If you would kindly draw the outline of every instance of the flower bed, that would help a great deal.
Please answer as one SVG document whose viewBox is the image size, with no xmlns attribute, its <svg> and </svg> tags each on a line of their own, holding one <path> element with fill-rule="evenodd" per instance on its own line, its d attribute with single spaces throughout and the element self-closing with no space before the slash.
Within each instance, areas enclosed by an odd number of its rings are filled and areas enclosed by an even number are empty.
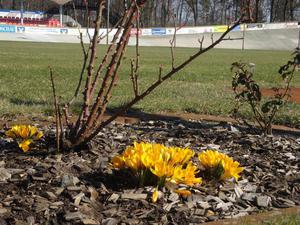
<svg viewBox="0 0 300 225">
<path fill-rule="evenodd" d="M 51 143 L 47 137 L 55 134 L 46 127 L 42 127 L 46 137 L 40 142 L 36 142 L 37 146 L 27 153 L 23 153 L 11 140 L 5 137 L 4 132 L 0 143 L 1 147 L 0 180 L 0 220 L 12 223 L 31 221 L 42 224 L 50 221 L 55 224 L 115 224 L 121 221 L 128 224 L 149 223 L 175 223 L 179 224 L 198 223 L 226 218 L 233 218 L 255 213 L 264 210 L 292 207 L 300 204 L 300 140 L 291 136 L 270 136 L 266 137 L 249 134 L 238 130 L 227 124 L 207 124 L 190 121 L 149 121 L 136 124 L 120 125 L 114 125 L 107 128 L 91 143 L 91 149 L 85 153 L 73 152 L 57 154 L 54 149 L 55 143 Z M 238 183 L 232 182 L 226 182 L 222 184 L 218 182 L 203 183 L 188 189 L 191 193 L 186 195 L 174 192 L 163 186 L 159 191 L 159 198 L 156 203 L 152 202 L 153 186 L 146 186 L 138 188 L 139 184 L 132 180 L 130 172 L 123 170 L 113 170 L 110 165 L 112 157 L 120 154 L 135 141 L 139 142 L 160 143 L 166 146 L 174 146 L 191 149 L 196 153 L 193 161 L 197 166 L 198 154 L 207 149 L 214 149 L 231 157 L 240 163 L 244 168 Z M 186 184 L 180 182 L 178 189 L 186 189 Z"/>
</svg>

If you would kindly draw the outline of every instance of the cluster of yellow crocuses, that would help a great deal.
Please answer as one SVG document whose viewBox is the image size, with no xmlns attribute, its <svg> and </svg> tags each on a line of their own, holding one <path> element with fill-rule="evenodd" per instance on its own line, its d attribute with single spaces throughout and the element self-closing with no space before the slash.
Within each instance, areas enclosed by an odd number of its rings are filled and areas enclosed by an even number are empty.
<svg viewBox="0 0 300 225">
<path fill-rule="evenodd" d="M 27 152 L 30 148 L 30 144 L 42 138 L 43 134 L 42 132 L 38 130 L 35 126 L 27 125 L 15 125 L 9 130 L 5 132 L 6 136 L 7 136 L 14 139 L 18 142 L 19 147 L 24 151 L 22 152 Z"/>
<path fill-rule="evenodd" d="M 193 185 L 201 182 L 201 178 L 196 178 L 195 174 L 197 171 L 197 167 L 189 160 L 194 156 L 194 152 L 190 149 L 186 148 L 169 147 L 159 144 L 145 143 L 143 142 L 139 143 L 135 142 L 132 146 L 126 148 L 122 155 L 113 157 L 112 162 L 114 168 L 119 169 L 128 168 L 132 170 L 137 174 L 145 174 L 146 170 L 150 170 L 152 174 L 159 178 L 160 182 L 168 181 L 176 183 L 181 183 L 189 185 Z"/>
<path fill-rule="evenodd" d="M 244 168 L 239 166 L 241 165 L 236 161 L 235 161 L 230 157 L 225 154 L 212 150 L 207 150 L 201 153 L 200 153 L 198 157 L 200 162 L 200 165 L 204 171 L 204 174 L 208 175 L 208 178 L 212 179 L 221 180 L 227 180 L 233 178 L 237 181 L 239 179 L 240 175 L 239 175 L 243 170 Z"/>
<path fill-rule="evenodd" d="M 122 154 L 112 158 L 111 162 L 114 169 L 129 169 L 142 180 L 141 184 L 146 180 L 154 180 L 144 176 L 153 176 L 156 178 L 157 186 L 153 194 L 152 199 L 155 203 L 158 197 L 158 188 L 168 183 L 180 184 L 184 184 L 188 186 L 192 186 L 202 183 L 202 179 L 199 175 L 201 169 L 204 173 L 214 174 L 211 172 L 215 170 L 220 173 L 214 178 L 218 180 L 226 180 L 232 178 L 238 179 L 240 174 L 243 170 L 236 161 L 224 154 L 213 150 L 206 150 L 198 155 L 199 162 L 199 166 L 192 162 L 195 152 L 188 148 L 168 147 L 161 144 L 142 142 L 134 142 L 133 146 L 128 146 Z M 182 193 L 186 195 L 191 192 L 184 190 L 176 190 L 177 193 Z"/>
</svg>

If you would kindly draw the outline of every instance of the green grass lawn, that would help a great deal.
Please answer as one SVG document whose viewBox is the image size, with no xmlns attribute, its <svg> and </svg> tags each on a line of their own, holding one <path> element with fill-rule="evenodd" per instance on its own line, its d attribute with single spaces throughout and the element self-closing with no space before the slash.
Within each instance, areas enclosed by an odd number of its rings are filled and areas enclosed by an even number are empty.
<svg viewBox="0 0 300 225">
<path fill-rule="evenodd" d="M 280 217 L 276 219 L 269 220 L 262 222 L 262 224 L 260 225 L 299 225 L 300 223 L 300 216 L 298 215 L 291 215 L 293 216 Z"/>
<path fill-rule="evenodd" d="M 135 109 L 147 112 L 188 112 L 228 116 L 233 106 L 233 100 L 231 90 L 231 77 L 230 66 L 232 62 L 241 60 L 247 62 L 256 63 L 256 72 L 254 78 L 264 87 L 271 87 L 280 85 L 280 78 L 277 72 L 280 66 L 291 58 L 291 52 L 283 51 L 255 51 L 225 50 L 215 49 L 200 57 L 189 66 L 175 76 L 134 107 Z M 52 101 L 52 95 L 49 77 L 48 66 L 52 67 L 55 72 L 58 95 L 62 96 L 62 101 L 70 98 L 76 85 L 81 67 L 82 57 L 80 44 L 60 44 L 13 42 L 0 42 L 0 115 L 33 114 L 52 114 L 53 110 Z M 158 78 L 159 65 L 164 65 L 164 72 L 170 71 L 170 48 L 146 47 L 141 47 L 141 56 L 140 84 L 142 89 Z M 123 65 L 118 85 L 115 90 L 110 107 L 114 108 L 126 102 L 132 95 L 129 73 L 130 69 L 130 60 L 134 55 L 134 47 L 129 47 Z M 288 104 L 281 112 L 277 119 L 278 123 L 300 123 L 300 104 Z M 194 53 L 198 49 L 176 48 L 176 63 L 178 64 Z M 300 86 L 300 75 L 296 74 L 293 86 Z M 99 50 L 102 54 L 104 50 L 102 46 Z M 249 111 L 245 110 L 245 116 L 249 115 Z M 80 104 L 79 99 L 76 105 Z"/>
<path fill-rule="evenodd" d="M 241 219 L 243 222 L 239 223 L 241 225 L 299 225 L 300 223 L 300 216 L 296 214 L 291 214 L 293 215 L 288 215 L 274 216 L 273 218 L 267 219 L 266 218 L 262 220 L 257 220 L 254 222 L 250 222 L 244 221 Z M 250 217 L 249 217 L 247 218 L 252 218 Z"/>
</svg>

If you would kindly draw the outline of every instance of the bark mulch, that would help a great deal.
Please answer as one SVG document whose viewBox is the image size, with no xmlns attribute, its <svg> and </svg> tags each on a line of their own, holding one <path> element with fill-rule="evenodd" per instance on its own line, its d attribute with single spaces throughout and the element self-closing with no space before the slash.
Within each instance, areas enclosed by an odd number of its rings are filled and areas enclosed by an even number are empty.
<svg viewBox="0 0 300 225">
<path fill-rule="evenodd" d="M 113 124 L 103 130 L 90 145 L 90 147 L 79 152 L 71 152 L 57 153 L 53 142 L 54 128 L 50 125 L 44 125 L 40 127 L 46 135 L 44 139 L 29 153 L 23 154 L 12 141 L 4 136 L 4 130 L 1 130 L 0 153 L 0 224 L 54 225 L 63 224 L 102 224 L 106 225 L 123 224 L 195 224 L 229 218 L 235 218 L 273 209 L 294 207 L 300 204 L 300 139 L 298 135 L 284 134 L 269 136 L 263 136 L 252 134 L 248 131 L 227 123 L 207 123 L 195 121 L 172 120 L 168 121 L 159 120 L 155 121 L 141 121 L 134 124 Z M 207 185 L 202 185 L 194 189 L 192 196 L 184 198 L 165 190 L 161 199 L 155 204 L 151 202 L 152 187 L 137 188 L 134 180 L 127 174 L 113 172 L 108 163 L 112 156 L 120 152 L 135 141 L 147 141 L 182 147 L 189 147 L 198 152 L 208 148 L 216 149 L 231 156 L 246 168 L 237 184 L 227 183 L 218 188 Z"/>
</svg>

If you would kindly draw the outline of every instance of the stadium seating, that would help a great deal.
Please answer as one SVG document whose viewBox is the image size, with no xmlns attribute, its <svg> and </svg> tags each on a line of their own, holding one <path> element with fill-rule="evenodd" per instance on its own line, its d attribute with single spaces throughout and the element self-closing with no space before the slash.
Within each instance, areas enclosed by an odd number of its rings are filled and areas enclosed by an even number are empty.
<svg viewBox="0 0 300 225">
<path fill-rule="evenodd" d="M 57 19 L 51 18 L 25 18 L 27 17 L 23 18 L 23 25 L 28 26 L 43 26 L 56 27 L 60 27 L 60 23 Z M 5 17 L 0 16 L 0 22 L 1 24 L 16 25 L 21 25 L 21 18 L 17 17 L 11 17 L 3 16 Z"/>
</svg>

